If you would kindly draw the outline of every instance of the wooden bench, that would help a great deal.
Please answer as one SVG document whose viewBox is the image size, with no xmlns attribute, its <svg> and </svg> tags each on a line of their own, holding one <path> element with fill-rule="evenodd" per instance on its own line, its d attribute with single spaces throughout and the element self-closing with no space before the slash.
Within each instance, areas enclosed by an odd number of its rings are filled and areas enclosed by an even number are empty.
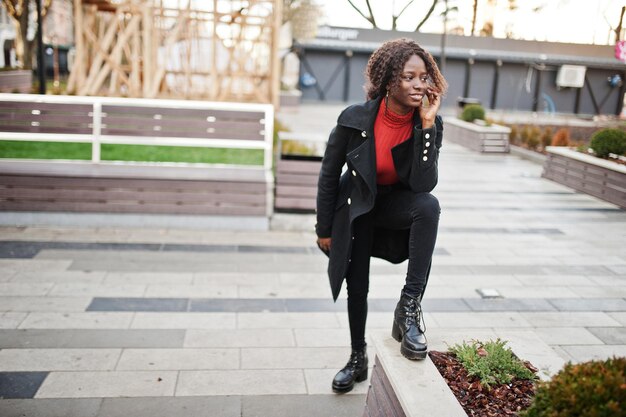
<svg viewBox="0 0 626 417">
<path fill-rule="evenodd" d="M 277 149 L 276 173 L 275 207 L 277 211 L 292 212 L 314 212 L 316 207 L 317 186 L 322 157 L 327 138 L 316 134 L 287 132 L 280 131 Z M 315 148 L 314 155 L 300 155 L 283 152 L 284 148 L 283 143 L 287 141 L 294 141 L 302 144 L 306 143 Z"/>
<path fill-rule="evenodd" d="M 240 216 L 254 217 L 268 224 L 273 208 L 272 140 L 273 126 L 273 109 L 271 105 L 188 101 L 21 95 L 0 94 L 0 140 L 75 142 L 92 143 L 92 161 L 26 160 L 0 159 L 0 211 L 53 211 Z M 254 149 L 264 150 L 263 165 L 252 166 L 216 164 L 113 162 L 100 161 L 100 144 L 148 145 Z"/>
</svg>

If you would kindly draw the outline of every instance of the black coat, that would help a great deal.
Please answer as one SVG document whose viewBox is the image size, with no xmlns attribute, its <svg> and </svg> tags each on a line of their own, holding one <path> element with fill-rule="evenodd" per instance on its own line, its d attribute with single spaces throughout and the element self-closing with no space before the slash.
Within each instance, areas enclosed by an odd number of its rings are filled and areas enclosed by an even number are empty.
<svg viewBox="0 0 626 417">
<path fill-rule="evenodd" d="M 337 299 L 347 270 L 351 252 L 353 223 L 355 219 L 373 209 L 377 195 L 375 145 L 373 136 L 374 124 L 381 101 L 377 99 L 348 107 L 339 116 L 336 127 L 331 132 L 321 167 L 318 184 L 316 233 L 318 237 L 332 237 L 328 271 L 333 298 Z M 437 161 L 442 142 L 443 124 L 440 116 L 436 116 L 435 125 L 428 129 L 422 129 L 419 113 L 415 111 L 413 135 L 392 149 L 392 156 L 399 180 L 415 192 L 429 192 L 437 185 L 438 176 Z M 400 263 L 408 258 L 408 230 L 392 230 L 375 228 L 372 255 L 394 263 Z M 348 169 L 341 174 L 345 163 Z"/>
</svg>

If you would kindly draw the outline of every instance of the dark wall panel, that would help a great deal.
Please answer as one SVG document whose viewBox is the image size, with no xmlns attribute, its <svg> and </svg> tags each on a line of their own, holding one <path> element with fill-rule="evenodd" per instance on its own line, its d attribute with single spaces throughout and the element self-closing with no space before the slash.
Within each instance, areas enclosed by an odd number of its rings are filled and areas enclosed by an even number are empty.
<svg viewBox="0 0 626 417">
<path fill-rule="evenodd" d="M 619 95 L 619 88 L 611 88 L 607 79 L 618 72 L 598 69 L 588 69 L 586 73 L 586 85 L 583 89 L 581 96 L 581 106 L 580 113 L 596 114 L 595 110 L 589 89 L 591 89 L 602 114 L 614 113 L 618 101 L 621 101 Z M 604 99 L 604 104 L 601 103 Z"/>
<path fill-rule="evenodd" d="M 447 94 L 442 103 L 442 107 L 452 107 L 456 108 L 457 104 L 457 98 L 463 97 L 465 81 L 465 60 L 457 60 L 447 59 L 446 63 L 444 76 L 448 82 L 449 88 Z"/>
<path fill-rule="evenodd" d="M 538 112 L 552 112 L 552 110 L 557 113 L 573 113 L 575 110 L 575 105 L 577 90 L 577 88 L 572 88 L 558 87 L 556 84 L 556 79 L 558 72 L 558 67 L 552 67 L 542 72 L 542 81 L 540 99 L 538 108 Z"/>
<path fill-rule="evenodd" d="M 479 61 L 470 66 L 470 72 L 469 97 L 475 98 L 479 99 L 485 108 L 490 108 L 491 94 L 493 86 L 493 82 L 495 74 L 495 63 Z"/>
<path fill-rule="evenodd" d="M 500 68 L 500 73 L 498 91 L 496 105 L 497 109 L 507 109 L 523 111 L 532 111 L 534 90 L 536 80 L 534 71 L 529 81 L 530 91 L 527 91 L 526 87 L 528 78 L 528 67 L 524 65 L 505 64 Z"/>
<path fill-rule="evenodd" d="M 307 51 L 304 59 L 310 68 L 308 68 L 304 62 L 301 62 L 301 75 L 308 71 L 317 81 L 318 87 L 324 91 L 324 98 L 328 101 L 343 101 L 344 72 L 345 68 L 340 69 L 333 82 L 331 79 L 337 70 L 345 64 L 345 52 L 329 52 Z M 302 100 L 322 100 L 315 86 L 309 87 L 301 87 L 303 93 Z"/>
<path fill-rule="evenodd" d="M 351 59 L 350 70 L 349 95 L 348 100 L 350 102 L 361 102 L 366 100 L 365 92 L 364 88 L 365 80 L 364 74 L 370 54 L 359 54 L 355 53 Z"/>
</svg>

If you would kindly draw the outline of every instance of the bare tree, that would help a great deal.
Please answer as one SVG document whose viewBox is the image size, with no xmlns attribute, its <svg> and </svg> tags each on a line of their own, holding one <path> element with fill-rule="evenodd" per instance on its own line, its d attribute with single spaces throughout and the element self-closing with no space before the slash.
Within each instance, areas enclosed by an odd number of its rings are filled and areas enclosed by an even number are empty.
<svg viewBox="0 0 626 417">
<path fill-rule="evenodd" d="M 479 0 L 473 0 L 473 11 L 471 27 L 470 35 L 473 36 L 475 31 L 477 15 L 478 1 Z"/>
<path fill-rule="evenodd" d="M 624 16 L 626 12 L 626 6 L 623 6 L 621 10 L 619 21 L 619 22 L 617 26 L 614 30 L 615 36 L 615 41 L 617 42 L 621 40 Z"/>
<path fill-rule="evenodd" d="M 30 23 L 36 24 L 38 22 L 31 22 L 29 18 L 31 7 L 35 6 L 34 1 L 28 0 L 1 0 L 7 11 L 8 15 L 12 17 L 15 25 L 16 33 L 15 41 L 16 55 L 22 69 L 32 69 L 32 58 L 35 48 L 35 42 L 37 38 L 37 29 L 35 29 L 35 36 L 30 41 L 27 37 Z M 42 9 L 42 16 L 45 16 L 53 0 L 43 0 Z"/>
<path fill-rule="evenodd" d="M 350 5 L 359 13 L 359 15 L 369 22 L 374 29 L 379 27 L 375 17 L 372 11 L 370 0 L 365 0 L 367 11 L 365 12 L 355 5 L 352 0 L 347 0 Z M 415 0 L 409 0 L 396 15 L 395 11 L 395 7 L 392 8 L 392 30 L 397 29 L 397 22 L 400 17 Z M 415 31 L 418 32 L 424 24 L 432 14 L 438 0 L 431 0 L 432 2 L 431 6 L 429 10 L 425 16 L 416 27 Z M 392 4 L 395 6 L 395 0 Z"/>
</svg>

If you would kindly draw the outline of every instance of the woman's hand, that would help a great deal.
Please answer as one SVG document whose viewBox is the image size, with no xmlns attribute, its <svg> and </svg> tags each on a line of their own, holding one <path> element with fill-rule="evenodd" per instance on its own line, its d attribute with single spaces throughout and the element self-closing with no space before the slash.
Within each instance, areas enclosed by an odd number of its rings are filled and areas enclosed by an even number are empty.
<svg viewBox="0 0 626 417">
<path fill-rule="evenodd" d="M 331 238 L 329 237 L 327 238 L 318 238 L 317 240 L 317 244 L 319 248 L 323 251 L 327 253 L 330 252 L 331 246 Z"/>
<path fill-rule="evenodd" d="M 425 129 L 431 128 L 434 125 L 436 116 L 441 104 L 441 98 L 438 90 L 431 88 L 427 88 L 426 93 L 428 100 L 428 106 L 425 106 L 423 102 L 419 109 L 420 117 L 422 121 L 422 128 Z"/>
</svg>

